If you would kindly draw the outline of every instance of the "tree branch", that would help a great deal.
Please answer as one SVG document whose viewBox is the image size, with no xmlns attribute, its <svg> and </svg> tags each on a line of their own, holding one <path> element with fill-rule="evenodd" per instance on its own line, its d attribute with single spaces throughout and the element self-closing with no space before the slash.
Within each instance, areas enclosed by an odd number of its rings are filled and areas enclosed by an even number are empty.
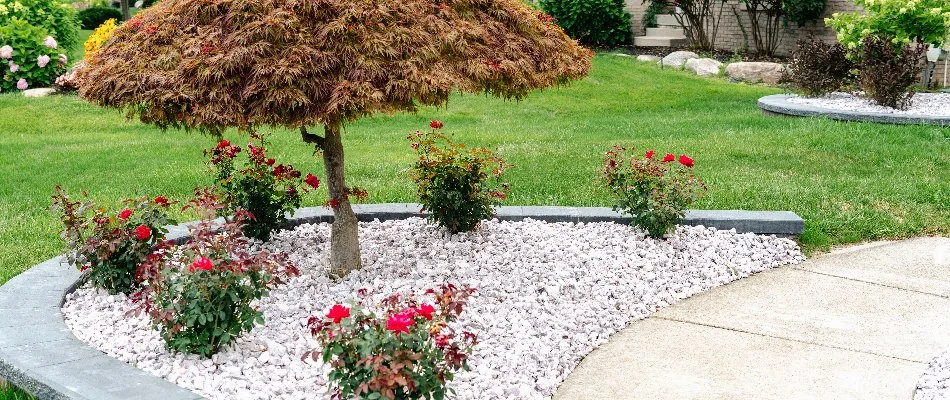
<svg viewBox="0 0 950 400">
<path fill-rule="evenodd" d="M 327 140 L 323 137 L 316 134 L 309 133 L 305 127 L 301 127 L 300 130 L 302 138 L 305 143 L 315 144 L 319 148 L 323 150 Z"/>
</svg>

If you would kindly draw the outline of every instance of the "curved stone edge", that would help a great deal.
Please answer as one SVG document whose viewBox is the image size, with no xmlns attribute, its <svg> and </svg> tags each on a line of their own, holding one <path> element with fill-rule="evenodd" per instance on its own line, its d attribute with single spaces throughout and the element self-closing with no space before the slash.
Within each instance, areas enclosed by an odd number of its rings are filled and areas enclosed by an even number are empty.
<svg viewBox="0 0 950 400">
<path fill-rule="evenodd" d="M 813 117 L 826 117 L 834 120 L 864 122 L 872 122 L 894 124 L 921 124 L 943 126 L 950 126 L 950 116 L 934 116 L 907 114 L 892 114 L 873 112 L 852 111 L 848 112 L 839 110 L 817 107 L 811 105 L 788 102 L 788 99 L 799 96 L 792 94 L 777 94 L 763 97 L 758 100 L 758 107 L 768 114 L 788 116 Z"/>
<path fill-rule="evenodd" d="M 200 400 L 201 396 L 111 357 L 87 345 L 74 336 L 63 320 L 61 309 L 67 295 L 78 287 L 81 274 L 60 256 L 48 260 L 33 267 L 0 286 L 0 377 L 41 399 L 124 400 Z M 719 211 L 689 210 L 682 223 L 686 225 L 701 225 L 720 229 L 783 236 L 794 236 L 803 232 L 805 222 L 794 213 L 786 211 L 749 211 L 731 210 Z M 496 208 L 496 218 L 509 221 L 531 219 L 553 222 L 611 222 L 627 224 L 630 218 L 605 207 L 504 206 Z M 419 212 L 421 205 L 409 203 L 353 205 L 360 221 L 403 219 L 428 216 Z M 331 209 L 313 207 L 296 210 L 289 218 L 288 227 L 309 223 L 330 222 L 334 219 Z M 188 238 L 188 227 L 192 222 L 168 227 L 167 239 L 180 243 Z"/>
</svg>

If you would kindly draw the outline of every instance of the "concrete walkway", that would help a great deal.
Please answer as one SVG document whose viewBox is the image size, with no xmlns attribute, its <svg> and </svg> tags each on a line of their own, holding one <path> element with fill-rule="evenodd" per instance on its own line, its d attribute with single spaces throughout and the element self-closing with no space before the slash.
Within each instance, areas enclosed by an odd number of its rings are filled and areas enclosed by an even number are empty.
<svg viewBox="0 0 950 400">
<path fill-rule="evenodd" d="M 710 291 L 681 302 L 633 324 L 613 336 L 607 344 L 590 354 L 559 388 L 554 400 L 625 399 L 675 400 L 694 399 L 913 399 L 914 389 L 929 360 L 950 347 L 950 238 L 920 238 L 897 242 L 881 242 L 844 249 L 814 258 L 799 265 L 768 271 Z"/>
</svg>

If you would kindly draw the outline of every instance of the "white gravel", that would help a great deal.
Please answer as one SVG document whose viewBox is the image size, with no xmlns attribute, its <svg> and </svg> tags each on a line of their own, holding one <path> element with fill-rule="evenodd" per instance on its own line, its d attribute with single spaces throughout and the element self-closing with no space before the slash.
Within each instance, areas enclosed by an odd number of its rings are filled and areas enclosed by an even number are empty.
<svg viewBox="0 0 950 400">
<path fill-rule="evenodd" d="M 790 97 L 787 102 L 802 104 L 839 111 L 849 111 L 870 112 L 901 115 L 950 116 L 950 93 L 918 93 L 912 98 L 911 105 L 905 111 L 878 105 L 867 99 L 846 93 L 835 92 L 824 96 L 815 98 L 799 97 Z"/>
<path fill-rule="evenodd" d="M 948 351 L 937 357 L 930 362 L 927 370 L 923 375 L 918 383 L 915 395 L 913 400 L 946 400 L 950 399 L 950 349 Z"/>
<path fill-rule="evenodd" d="M 676 233 L 666 240 L 647 239 L 640 229 L 611 223 L 570 224 L 533 221 L 484 223 L 480 232 L 450 236 L 419 218 L 406 220 L 360 223 L 363 268 L 335 284 L 325 277 L 329 231 L 328 224 L 306 225 L 276 235 L 267 248 L 287 252 L 303 273 L 259 303 L 267 322 L 238 340 L 236 345 L 207 360 L 167 352 L 157 332 L 150 330 L 147 318 L 123 316 L 133 305 L 123 296 L 110 296 L 85 287 L 68 296 L 63 310 L 67 324 L 79 338 L 110 355 L 212 399 L 326 399 L 326 368 L 318 363 L 299 361 L 302 353 L 316 346 L 304 325 L 311 314 L 324 314 L 331 305 L 348 300 L 361 288 L 368 288 L 378 299 L 395 292 L 419 292 L 446 282 L 474 286 L 478 291 L 458 323 L 479 335 L 479 344 L 471 360 L 472 371 L 460 373 L 453 384 L 459 399 L 548 399 L 583 357 L 624 326 L 680 299 L 769 268 L 805 260 L 792 240 L 698 227 L 678 227 Z"/>
</svg>

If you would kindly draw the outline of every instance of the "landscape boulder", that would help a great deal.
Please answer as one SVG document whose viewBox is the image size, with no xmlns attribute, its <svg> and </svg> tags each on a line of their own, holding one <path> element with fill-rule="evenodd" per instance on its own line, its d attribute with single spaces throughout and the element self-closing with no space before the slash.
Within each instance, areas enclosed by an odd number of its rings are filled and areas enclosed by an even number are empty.
<svg viewBox="0 0 950 400">
<path fill-rule="evenodd" d="M 776 85 L 781 81 L 785 68 L 782 64 L 767 62 L 737 62 L 729 64 L 726 68 L 726 74 L 729 78 L 734 80 L 755 83 L 761 82 L 771 85 Z"/>
<path fill-rule="evenodd" d="M 714 76 L 719 75 L 722 63 L 714 59 L 708 58 L 694 58 L 686 61 L 685 65 L 686 69 L 693 71 L 699 76 Z"/>
<path fill-rule="evenodd" d="M 32 89 L 24 90 L 23 93 L 25 97 L 43 97 L 47 96 L 56 92 L 56 90 L 52 88 L 36 88 Z"/>
<path fill-rule="evenodd" d="M 682 68 L 689 59 L 700 58 L 696 53 L 688 51 L 675 51 L 666 56 L 662 60 L 662 65 L 670 67 Z"/>
</svg>

